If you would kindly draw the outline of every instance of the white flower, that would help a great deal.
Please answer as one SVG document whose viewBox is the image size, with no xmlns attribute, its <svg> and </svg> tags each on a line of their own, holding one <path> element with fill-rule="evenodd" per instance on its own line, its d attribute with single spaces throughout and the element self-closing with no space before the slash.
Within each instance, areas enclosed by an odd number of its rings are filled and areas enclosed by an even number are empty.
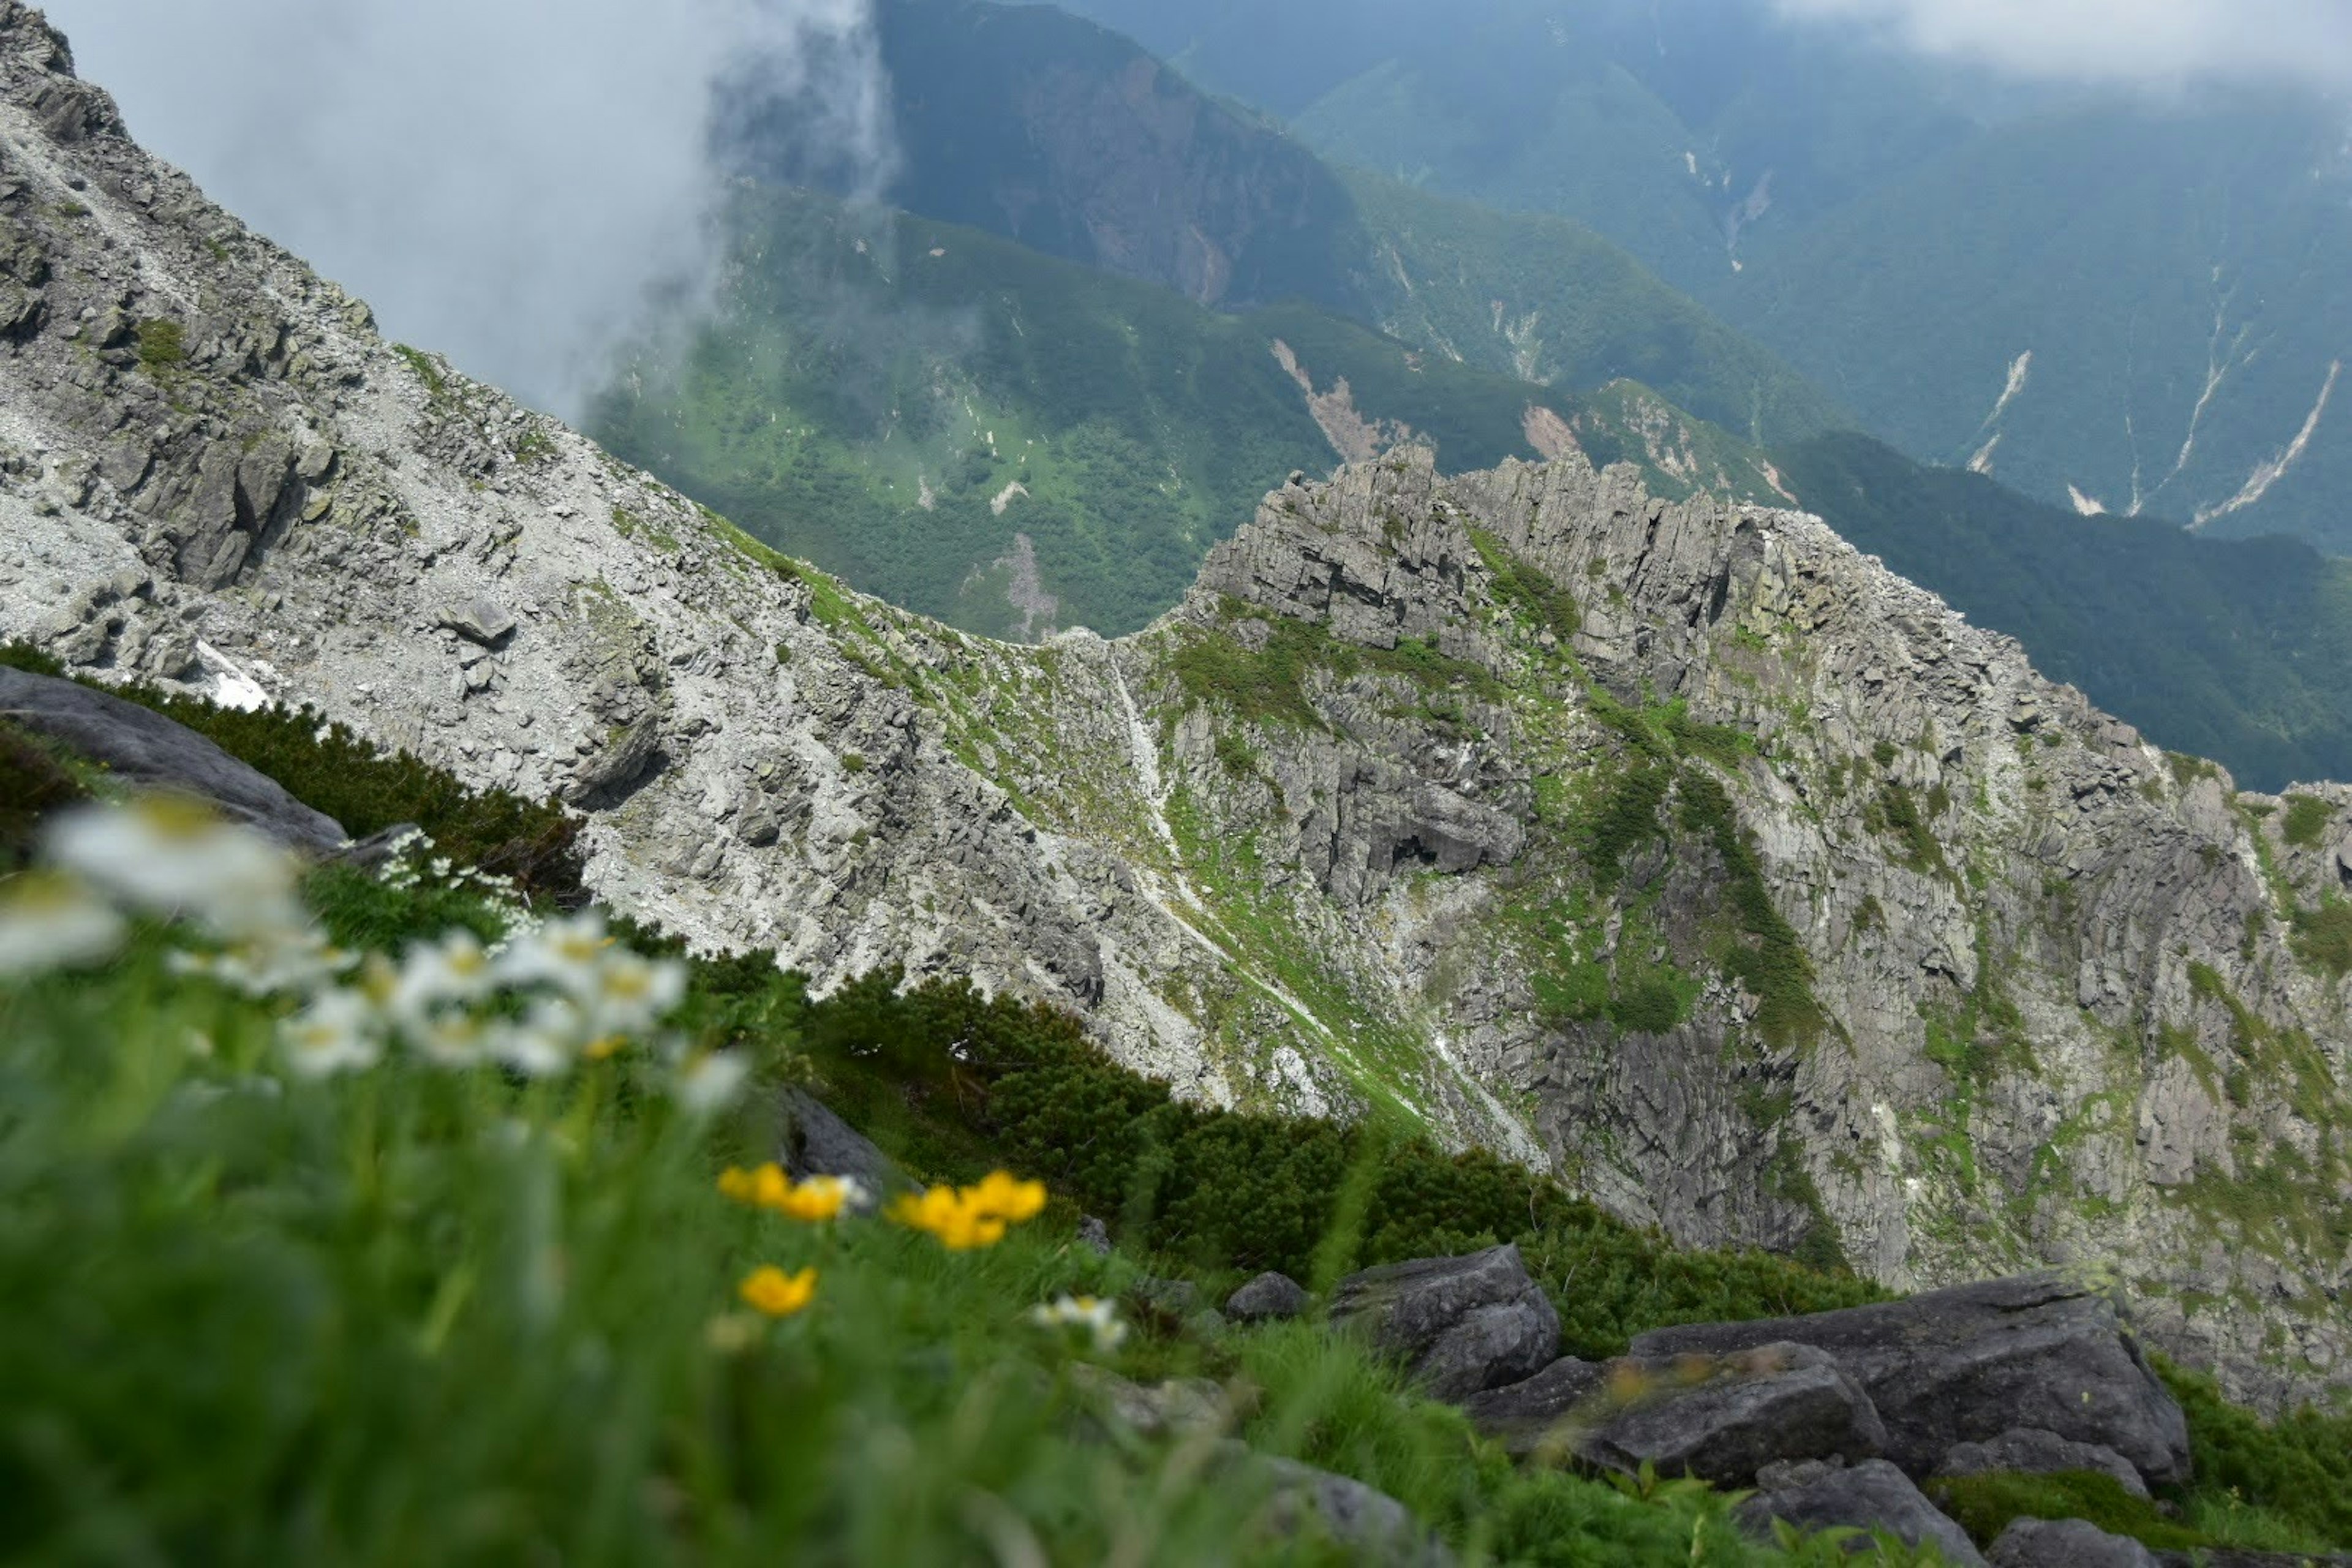
<svg viewBox="0 0 2352 1568">
<path fill-rule="evenodd" d="M 1127 1339 L 1128 1327 L 1118 1320 L 1115 1302 L 1088 1296 L 1075 1297 L 1066 1294 L 1052 1302 L 1032 1309 L 1032 1321 L 1047 1328 L 1081 1327 L 1091 1331 L 1097 1351 L 1106 1354 L 1116 1350 Z"/>
<path fill-rule="evenodd" d="M 119 914 L 79 879 L 41 871 L 18 878 L 0 891 L 0 978 L 16 977 L 101 963 L 118 952 L 124 935 L 124 923 Z"/>
<path fill-rule="evenodd" d="M 202 805 L 173 797 L 148 796 L 128 806 L 100 805 L 77 810 L 57 820 L 47 835 L 48 858 L 132 907 L 161 916 L 193 915 L 226 937 L 239 938 L 301 928 L 308 922 L 296 894 L 299 866 L 291 854 L 257 833 L 226 822 Z"/>
<path fill-rule="evenodd" d="M 336 990 L 320 994 L 304 1012 L 281 1026 L 281 1040 L 292 1068 L 304 1076 L 320 1077 L 373 1067 L 382 1057 L 377 1010 L 366 995 L 354 991 Z"/>
<path fill-rule="evenodd" d="M 422 1055 L 437 1065 L 454 1068 L 476 1066 L 489 1056 L 496 1035 L 492 1026 L 469 1013 L 459 1010 L 440 1012 L 429 1017 L 403 1022 L 404 1036 Z"/>
<path fill-rule="evenodd" d="M 686 966 L 672 961 L 653 961 L 621 947 L 607 950 L 594 971 L 593 989 L 588 998 L 594 1032 L 604 1037 L 642 1036 L 682 1001 L 687 986 Z"/>
<path fill-rule="evenodd" d="M 592 912 L 576 917 L 549 921 L 516 940 L 500 959 L 500 980 L 518 985 L 549 984 L 584 1001 L 593 999 L 598 989 L 598 969 L 611 942 L 602 916 Z"/>
<path fill-rule="evenodd" d="M 354 957 L 331 946 L 317 930 L 306 930 L 271 932 L 242 947 L 213 956 L 180 952 L 169 954 L 168 963 L 173 973 L 205 976 L 256 998 L 311 994 L 355 966 Z"/>
<path fill-rule="evenodd" d="M 724 1109 L 738 1097 L 749 1075 L 751 1063 L 742 1052 L 722 1051 L 701 1055 L 679 1070 L 673 1081 L 672 1093 L 683 1110 L 692 1117 L 708 1117 Z"/>
<path fill-rule="evenodd" d="M 486 1050 L 492 1058 L 528 1076 L 543 1077 L 563 1072 L 572 1066 L 586 1041 L 585 1019 L 577 1005 L 562 998 L 547 998 L 535 1005 L 522 1023 L 502 1023 L 489 1031 Z"/>
<path fill-rule="evenodd" d="M 497 984 L 497 973 L 479 940 L 468 930 L 458 928 L 446 932 L 437 942 L 414 944 L 408 952 L 391 999 L 392 1008 L 404 1019 L 422 1019 L 439 1003 L 472 1004 L 488 995 Z"/>
</svg>

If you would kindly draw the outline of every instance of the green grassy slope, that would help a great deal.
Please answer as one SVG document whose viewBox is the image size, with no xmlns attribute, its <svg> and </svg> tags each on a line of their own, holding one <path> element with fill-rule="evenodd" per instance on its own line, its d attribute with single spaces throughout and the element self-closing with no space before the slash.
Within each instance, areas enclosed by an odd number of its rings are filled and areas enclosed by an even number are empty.
<svg viewBox="0 0 2352 1568">
<path fill-rule="evenodd" d="M 657 1042 L 642 1035 L 539 1078 L 407 1051 L 325 1078 L 293 1070 L 282 1026 L 320 978 L 248 994 L 173 960 L 210 945 L 195 928 L 137 921 L 116 956 L 70 970 L 27 963 L 20 878 L 0 874 L 0 1556 L 10 1561 L 921 1563 L 980 1560 L 1340 1563 L 1346 1552 L 1267 1530 L 1249 1471 L 1203 1472 L 1204 1444 L 1105 1430 L 1087 1391 L 1091 1363 L 1146 1383 L 1173 1375 L 1211 1379 L 1241 1441 L 1383 1488 L 1469 1563 L 1842 1563 L 1835 1542 L 1759 1550 L 1732 1531 L 1727 1497 L 1688 1483 L 1617 1485 L 1511 1464 L 1452 1411 L 1418 1399 L 1361 1346 L 1310 1321 L 1215 1332 L 1138 1305 L 1147 1270 L 1219 1287 L 1274 1258 L 1326 1284 L 1357 1262 L 1517 1237 L 1561 1290 L 1571 1345 L 1595 1354 L 1659 1323 L 1824 1307 L 1868 1293 L 1855 1280 L 1759 1255 L 1679 1254 L 1503 1163 L 1344 1129 L 1191 1108 L 1101 1058 L 1069 1019 L 938 982 L 903 994 L 887 973 L 818 1003 L 761 957 L 688 962 L 685 997 L 659 1031 L 688 1054 L 732 1050 L 751 1066 L 748 1092 L 713 1110 L 677 1098 Z M 811 1082 L 873 1129 L 918 1178 L 965 1183 L 1004 1163 L 1050 1180 L 1047 1209 L 993 1246 L 959 1253 L 883 1218 L 807 1224 L 729 1200 L 718 1176 L 767 1157 L 777 1089 Z M 2309 1413 L 2266 1426 L 2184 1376 L 2200 1487 L 2108 1521 L 2167 1540 L 2310 1547 L 2344 1537 L 2345 1419 Z M 422 973 L 410 944 L 464 928 L 487 940 L 527 932 L 532 911 L 421 852 L 404 868 L 313 870 L 301 896 L 336 942 Z M 333 780 L 348 751 L 192 704 L 179 716 L 291 784 Z M 400 764 L 455 839 L 493 843 L 518 809 Z M 1035 1326 L 1031 1309 L 1064 1291 L 1118 1299 L 1133 1334 L 1114 1347 Z M 814 1271 L 813 1297 L 779 1317 L 752 1310 L 739 1288 L 761 1268 Z M 2026 1482 L 1969 1500 L 1978 1531 L 2071 1498 Z M 1112 1214 L 1121 1247 L 1105 1258 L 1072 1242 L 1079 1203 Z M 676 962 L 675 949 L 629 928 L 593 963 L 635 946 Z"/>
<path fill-rule="evenodd" d="M 805 193 L 764 190 L 741 198 L 730 277 L 713 320 L 685 342 L 651 346 L 595 406 L 589 426 L 603 441 L 784 550 L 808 557 L 863 589 L 980 632 L 1019 635 L 1084 623 L 1109 635 L 1134 629 L 1177 602 L 1204 554 L 1294 469 L 1325 472 L 1340 459 L 1277 344 L 1322 396 L 1346 383 L 1368 440 L 1430 443 L 1453 470 L 1538 455 L 1526 428 L 1530 407 L 1548 408 L 1597 457 L 1643 461 L 1667 494 L 1698 482 L 1762 498 L 1772 493 L 1748 453 L 1645 395 L 1621 388 L 1588 400 L 1423 353 L 1298 300 L 1236 316 L 1208 310 L 1167 289 L 1047 258 L 985 232 L 853 208 Z M 1022 610 L 1042 592 L 1056 602 L 1042 615 Z M 1024 537 L 1037 580 L 1022 585 Z"/>
<path fill-rule="evenodd" d="M 1925 468 L 1863 436 L 1832 436 L 1774 454 L 1789 487 L 1858 548 L 1883 556 L 1892 570 L 1934 589 L 1974 621 L 2019 637 L 2043 673 L 2072 683 L 2169 749 L 2223 760 L 2244 786 L 2274 791 L 2292 781 L 2352 777 L 2352 566 L 2291 539 L 2205 541 L 2156 520 L 2087 518 L 2031 500 L 1976 474 Z"/>
</svg>

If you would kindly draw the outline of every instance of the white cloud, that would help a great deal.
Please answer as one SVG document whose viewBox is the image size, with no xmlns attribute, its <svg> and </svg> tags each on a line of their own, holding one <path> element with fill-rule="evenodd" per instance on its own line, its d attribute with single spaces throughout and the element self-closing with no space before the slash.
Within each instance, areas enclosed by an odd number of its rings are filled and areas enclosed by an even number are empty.
<svg viewBox="0 0 2352 1568">
<path fill-rule="evenodd" d="M 81 73 L 115 93 L 135 136 L 194 176 L 212 196 L 373 304 L 390 334 L 449 353 L 463 368 L 542 405 L 571 412 L 655 295 L 699 287 L 712 261 L 708 221 L 720 184 L 709 153 L 715 84 L 743 79 L 796 106 L 794 122 L 826 146 L 808 158 L 855 184 L 879 184 L 889 161 L 887 94 L 867 0 L 46 0 L 52 20 L 69 35 Z"/>
<path fill-rule="evenodd" d="M 1906 47 L 1974 60 L 2019 74 L 2099 81 L 2175 83 L 2204 79 L 2294 80 L 2333 89 L 2352 88 L 2352 0 L 1773 0 L 1783 16 L 1859 24 Z"/>
</svg>

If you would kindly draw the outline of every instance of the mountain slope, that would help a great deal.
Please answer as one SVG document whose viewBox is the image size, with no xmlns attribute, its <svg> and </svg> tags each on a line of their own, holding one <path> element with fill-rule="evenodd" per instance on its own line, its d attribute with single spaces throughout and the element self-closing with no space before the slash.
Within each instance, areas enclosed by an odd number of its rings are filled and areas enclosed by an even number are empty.
<svg viewBox="0 0 2352 1568">
<path fill-rule="evenodd" d="M 1514 225 L 1453 210 L 1381 181 L 1339 176 L 1304 145 L 1237 106 L 1206 96 L 1129 39 L 1052 7 L 955 0 L 890 0 L 879 12 L 884 57 L 894 84 L 903 167 L 890 199 L 921 216 L 987 229 L 1047 253 L 1166 286 L 1202 303 L 1244 308 L 1294 297 L 1402 335 L 1418 347 L 1576 391 L 1630 375 L 1702 417 L 1767 441 L 1796 440 L 1847 422 L 1832 401 L 1591 230 L 1552 220 Z M 752 122 L 730 142 L 740 166 L 772 184 L 793 173 L 791 129 Z"/>
<path fill-rule="evenodd" d="M 1634 387 L 1578 396 L 1420 353 L 1298 300 L 1234 315 L 1210 310 L 1161 288 L 1058 261 L 976 229 L 840 205 L 806 192 L 750 190 L 736 201 L 736 247 L 715 313 L 681 348 L 675 333 L 651 343 L 592 411 L 592 433 L 782 549 L 814 561 L 862 589 L 979 632 L 1035 638 L 1069 624 L 1116 633 L 1137 629 L 1177 602 L 1205 553 L 1288 474 L 1418 441 L 1454 471 L 1578 445 L 1606 461 L 1631 457 L 1669 494 L 1701 485 L 1756 499 L 1778 495 L 1756 458 Z"/>
<path fill-rule="evenodd" d="M 1370 7 L 1303 0 L 1246 7 L 1209 0 L 1151 7 L 1090 0 L 1078 8 L 1137 34 L 1206 83 L 1289 116 L 1300 137 L 1327 156 L 1514 210 L 1556 212 L 1591 226 L 1794 364 L 1883 437 L 1931 463 L 1979 464 L 2041 500 L 2168 517 L 2236 537 L 2291 530 L 2331 551 L 2352 551 L 2341 498 L 2352 481 L 2352 411 L 2336 367 L 2352 355 L 2352 209 L 2347 106 L 2291 89 L 2109 94 L 2021 88 L 1871 47 L 1847 29 L 1786 23 L 1754 0 L 1609 0 L 1568 13 L 1533 0 L 1497 0 L 1470 26 L 1426 0 L 1382 0 Z M 1267 38 L 1301 35 L 1347 40 L 1265 69 Z"/>
<path fill-rule="evenodd" d="M 2091 517 L 2035 502 L 1977 474 L 1925 468 L 1864 436 L 1829 436 L 1774 453 L 1776 470 L 1802 504 L 1861 549 L 1883 555 L 1892 571 L 1934 588 L 1976 623 L 2018 637 L 2042 668 L 2081 688 L 2170 749 L 2222 759 L 2239 778 L 2273 791 L 2297 780 L 2352 776 L 2352 565 L 2285 536 L 2244 541 L 2201 538 L 2152 519 Z"/>
<path fill-rule="evenodd" d="M 708 947 L 772 946 L 824 988 L 889 961 L 1074 1006 L 1118 1057 L 1204 1099 L 1385 1117 L 1558 1171 L 1615 1209 L 1675 1235 L 1840 1254 L 1892 1285 L 1962 1278 L 2048 1258 L 2110 1268 L 2148 1302 L 2153 1335 L 2271 1402 L 2352 1381 L 2347 900 L 2352 789 L 2249 797 L 2211 765 L 2171 760 L 1803 515 L 1644 494 L 1636 470 L 1568 460 L 1447 479 L 1412 451 L 1278 492 L 1211 558 L 1182 609 L 1131 638 L 992 644 L 859 597 L 770 552 L 575 436 L 375 337 L 363 310 L 142 154 L 33 13 L 0 0 L 0 158 L 17 309 L 0 388 L 0 637 L 30 637 L 82 672 L 143 672 L 223 693 L 296 698 L 472 780 L 575 801 L 596 890 Z"/>
</svg>

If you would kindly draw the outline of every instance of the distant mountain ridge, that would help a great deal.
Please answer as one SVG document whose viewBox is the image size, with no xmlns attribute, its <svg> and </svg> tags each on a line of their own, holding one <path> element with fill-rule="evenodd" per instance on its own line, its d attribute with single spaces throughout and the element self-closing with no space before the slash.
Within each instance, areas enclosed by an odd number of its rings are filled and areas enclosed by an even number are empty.
<svg viewBox="0 0 2352 1568">
<path fill-rule="evenodd" d="M 1130 30 L 1203 82 L 1287 117 L 1303 140 L 1333 159 L 1514 210 L 1561 213 L 1594 228 L 1794 364 L 1878 434 L 1922 460 L 1989 471 L 2046 502 L 2179 521 L 2226 537 L 2292 531 L 2335 552 L 2352 553 L 2352 389 L 2342 377 L 2352 346 L 2352 106 L 2293 89 L 2213 89 L 2158 96 L 2021 87 L 1859 45 L 1851 31 L 1782 22 L 1758 0 L 1599 0 L 1567 12 L 1542 0 L 1494 0 L 1467 19 L 1426 0 L 1072 1 L 1076 8 Z"/>
</svg>

